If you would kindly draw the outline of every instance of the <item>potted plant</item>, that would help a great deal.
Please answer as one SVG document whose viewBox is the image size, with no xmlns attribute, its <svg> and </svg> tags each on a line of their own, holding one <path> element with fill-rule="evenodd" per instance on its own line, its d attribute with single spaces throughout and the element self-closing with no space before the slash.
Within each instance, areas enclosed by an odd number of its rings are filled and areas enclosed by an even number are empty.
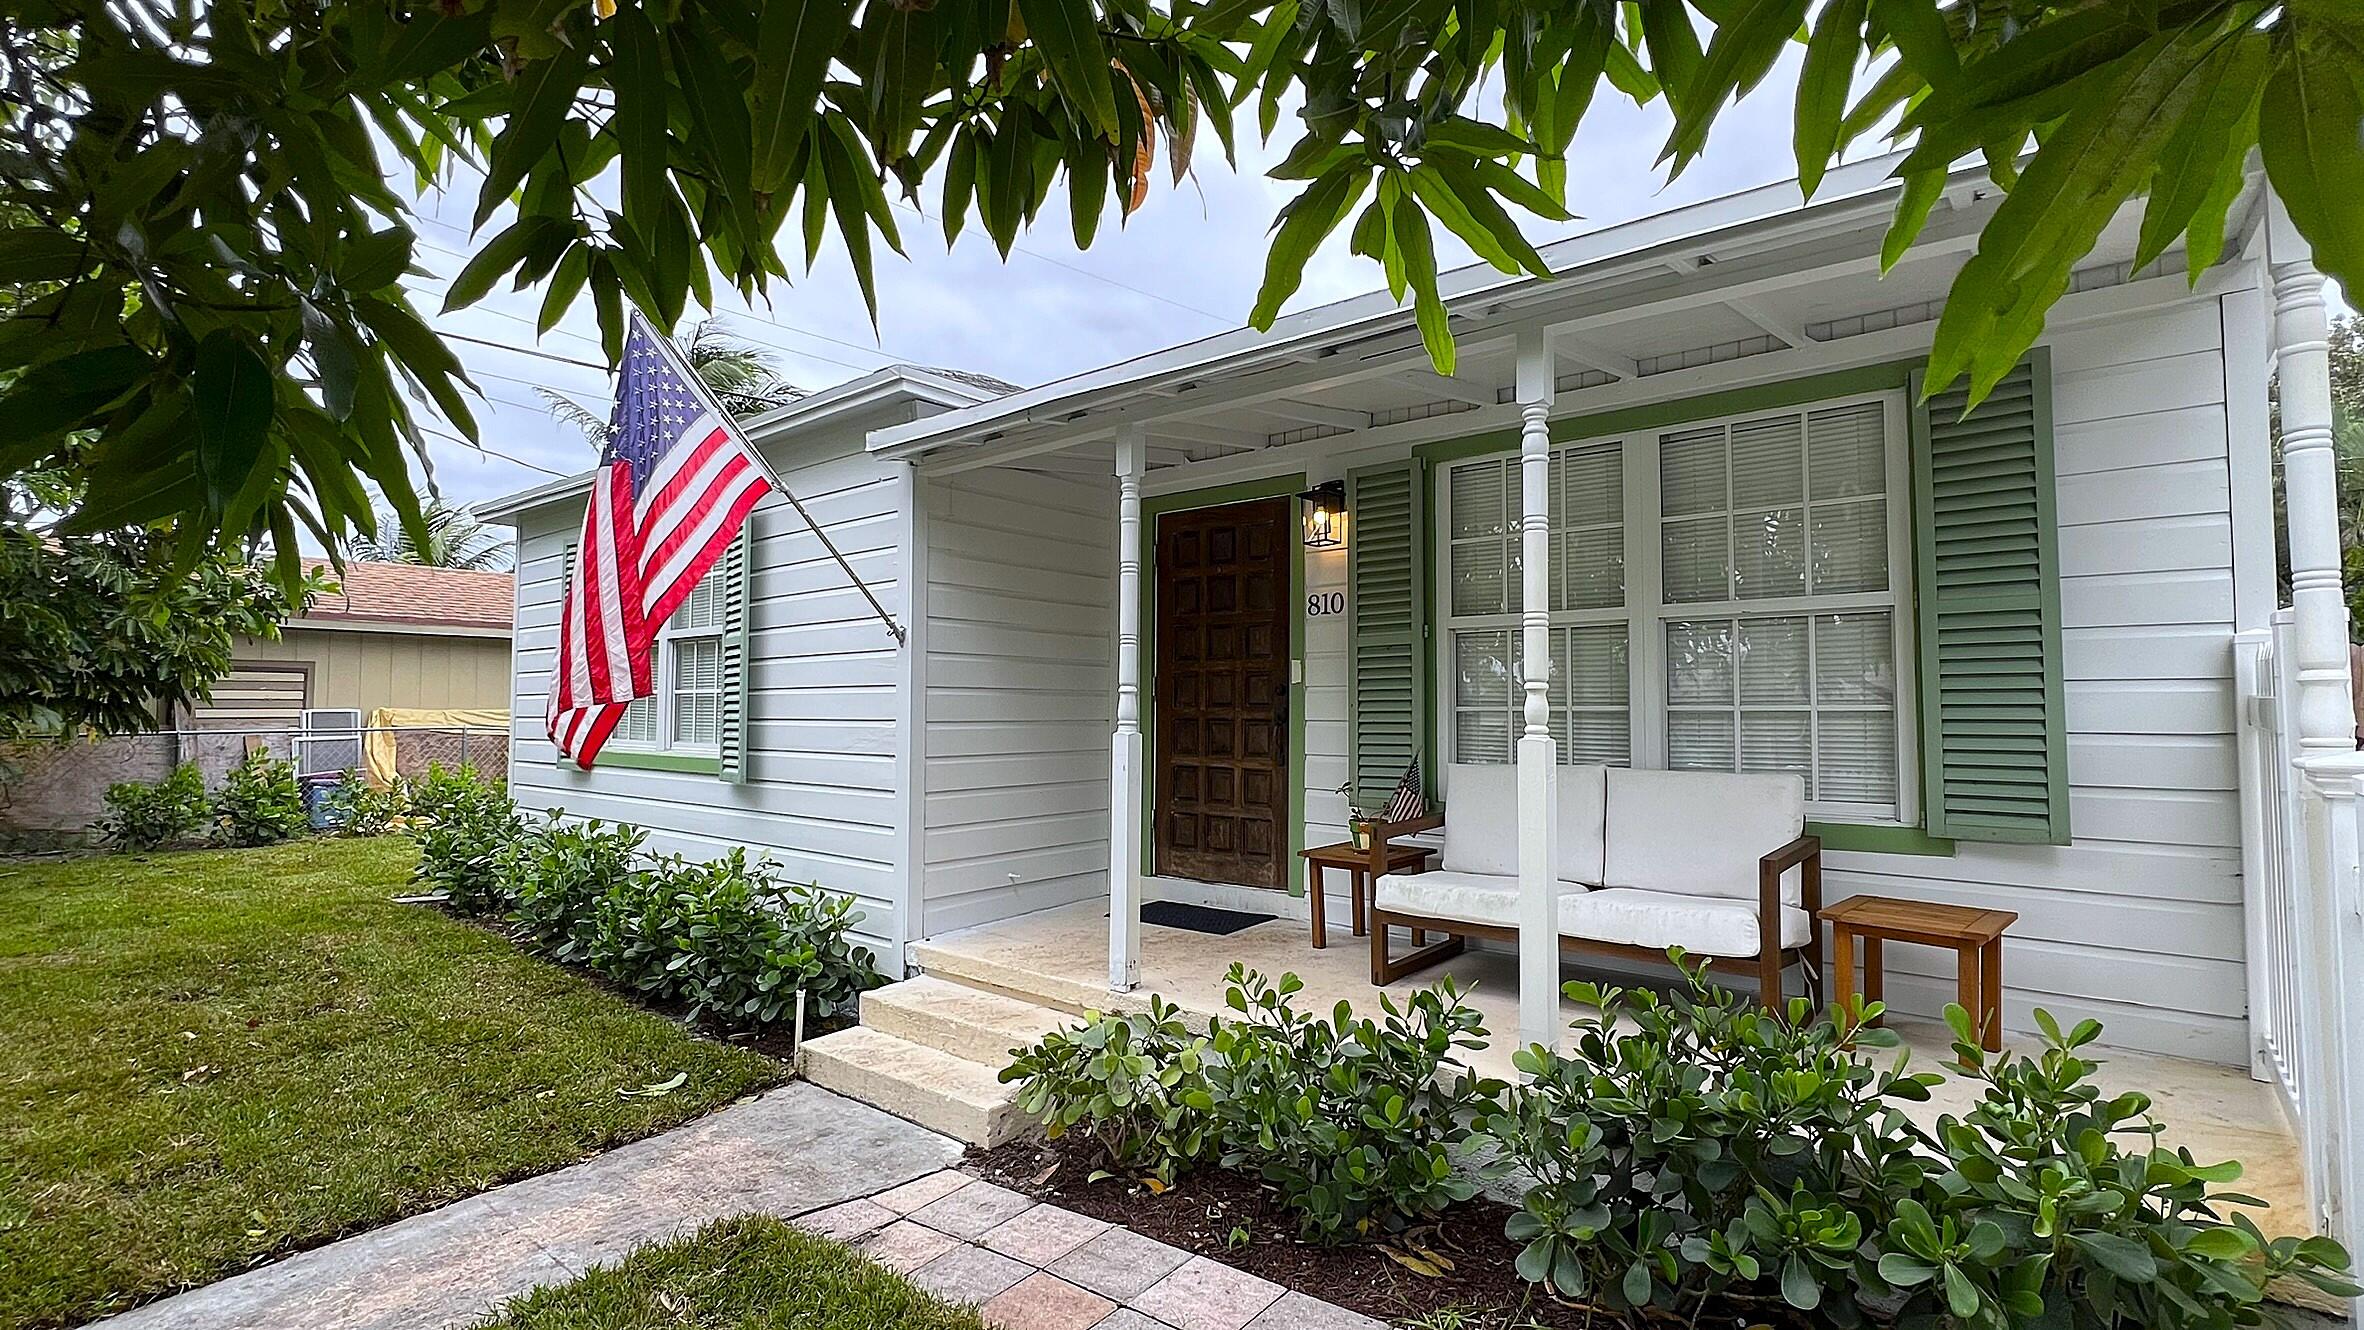
<svg viewBox="0 0 2364 1330">
<path fill-rule="evenodd" d="M 1357 851 L 1368 851 L 1372 842 L 1372 827 L 1376 819 L 1357 801 L 1349 781 L 1341 784 L 1334 792 L 1346 798 L 1348 807 L 1347 824 L 1352 845 Z"/>
</svg>

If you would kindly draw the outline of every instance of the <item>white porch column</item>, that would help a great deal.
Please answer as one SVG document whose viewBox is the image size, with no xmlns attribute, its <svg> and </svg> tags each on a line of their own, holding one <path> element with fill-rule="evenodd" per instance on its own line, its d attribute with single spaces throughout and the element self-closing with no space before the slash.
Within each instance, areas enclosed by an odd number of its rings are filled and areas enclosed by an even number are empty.
<svg viewBox="0 0 2364 1330">
<path fill-rule="evenodd" d="M 1144 430 L 1139 424 L 1121 427 L 1116 444 L 1116 472 L 1119 488 L 1117 619 L 1118 623 L 1116 720 L 1112 746 L 1110 806 L 1110 889 L 1109 986 L 1113 992 L 1129 992 L 1139 983 L 1141 842 L 1144 756 L 1140 719 L 1141 490 L 1145 452 Z"/>
<path fill-rule="evenodd" d="M 1539 330 L 1522 334 L 1518 344 L 1516 391 L 1521 413 L 1522 661 L 1525 727 L 1517 745 L 1519 904 L 1519 1030 L 1521 1042 L 1557 1048 L 1560 1042 L 1557 904 L 1557 751 L 1550 729 L 1548 693 L 1551 669 L 1549 618 L 1550 508 L 1548 415 L 1556 399 L 1556 367 L 1549 335 Z"/>
<path fill-rule="evenodd" d="M 2278 198 L 2269 193 L 2266 233 L 2274 302 L 2273 346 L 2278 377 L 2296 661 L 2295 757 L 2308 797 L 2301 798 L 2304 878 L 2292 884 L 2300 990 L 2320 998 L 2301 1005 L 2299 1114 L 2312 1196 L 2324 1228 L 2353 1252 L 2364 1246 L 2364 889 L 2357 876 L 2364 849 L 2364 756 L 2357 753 L 2348 664 L 2348 622 L 2343 585 L 2324 279 Z M 2351 1316 L 2364 1321 L 2364 1298 L 2349 1306 Z"/>
<path fill-rule="evenodd" d="M 2296 707 L 2300 755 L 2356 752 L 2349 681 L 2347 617 L 2343 592 L 2324 277 L 2313 267 L 2310 249 L 2291 224 L 2278 199 L 2269 198 L 2268 247 L 2274 298 L 2274 346 L 2277 364 L 2298 676 Z"/>
</svg>

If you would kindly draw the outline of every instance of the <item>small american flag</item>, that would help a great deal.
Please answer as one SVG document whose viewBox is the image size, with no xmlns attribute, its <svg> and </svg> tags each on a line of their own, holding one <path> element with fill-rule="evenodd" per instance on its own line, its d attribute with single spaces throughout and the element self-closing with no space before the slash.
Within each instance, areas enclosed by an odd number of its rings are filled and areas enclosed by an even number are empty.
<svg viewBox="0 0 2364 1330">
<path fill-rule="evenodd" d="M 1383 820 L 1390 823 L 1409 821 L 1427 816 L 1427 805 L 1423 789 L 1420 760 L 1415 755 L 1392 794 L 1384 811 Z"/>
<path fill-rule="evenodd" d="M 727 549 L 751 510 L 773 487 L 769 472 L 726 413 L 715 405 L 671 344 L 635 312 L 628 333 L 609 432 L 593 482 L 560 626 L 560 642 L 546 712 L 548 734 L 562 753 L 587 770 L 632 700 L 653 695 L 651 649 L 656 632 Z"/>
</svg>

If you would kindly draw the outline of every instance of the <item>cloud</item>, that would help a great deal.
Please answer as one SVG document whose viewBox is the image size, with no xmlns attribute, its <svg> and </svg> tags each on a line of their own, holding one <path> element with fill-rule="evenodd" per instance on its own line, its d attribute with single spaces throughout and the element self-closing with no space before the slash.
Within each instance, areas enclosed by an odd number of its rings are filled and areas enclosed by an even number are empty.
<svg viewBox="0 0 2364 1330">
<path fill-rule="evenodd" d="M 1241 115 L 1238 169 L 1227 166 L 1211 130 L 1199 136 L 1193 174 L 1175 187 L 1162 170 L 1147 205 L 1123 225 L 1111 210 L 1088 252 L 1074 247 L 1065 199 L 1054 196 L 1005 262 L 973 218 L 948 251 L 938 218 L 901 207 L 894 213 L 908 258 L 881 251 L 876 263 L 879 315 L 873 330 L 851 271 L 833 238 L 811 272 L 751 306 L 722 291 L 717 309 L 737 335 L 772 350 L 788 379 L 808 389 L 839 382 L 897 360 L 979 370 L 1030 386 L 1242 324 L 1262 278 L 1270 221 L 1297 187 L 1262 174 L 1283 155 L 1294 121 L 1285 115 L 1273 147 L 1255 142 L 1253 108 Z M 603 370 L 557 360 L 600 362 L 595 322 L 586 299 L 545 337 L 534 331 L 541 292 L 499 292 L 471 309 L 433 317 L 440 330 L 473 338 L 456 348 L 489 397 L 480 407 L 481 439 L 519 463 L 435 438 L 435 481 L 449 499 L 477 502 L 549 479 L 538 467 L 571 474 L 593 463 L 587 441 L 541 409 L 533 387 L 547 386 L 603 411 L 611 390 Z M 1639 107 L 1604 87 L 1570 152 L 1569 200 L 1580 221 L 1552 226 L 1529 219 L 1528 234 L 1539 243 L 1792 176 L 1789 129 L 1796 56 L 1790 55 L 1753 95 L 1721 117 L 1708 152 L 1675 182 L 1655 162 L 1670 122 L 1661 104 Z M 423 260 L 436 276 L 418 283 L 424 311 L 440 309 L 442 288 L 479 243 L 466 230 L 474 180 L 420 200 Z M 1352 296 L 1380 285 L 1375 266 L 1348 253 L 1343 229 L 1312 259 L 1292 310 Z M 1440 230 L 1440 261 L 1452 265 L 1470 261 L 1469 251 Z"/>
</svg>

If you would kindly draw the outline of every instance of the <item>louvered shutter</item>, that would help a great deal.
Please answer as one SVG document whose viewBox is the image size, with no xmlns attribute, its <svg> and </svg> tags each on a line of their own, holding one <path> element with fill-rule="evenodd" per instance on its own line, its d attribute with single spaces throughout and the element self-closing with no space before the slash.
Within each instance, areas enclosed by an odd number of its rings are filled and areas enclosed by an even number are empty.
<svg viewBox="0 0 2364 1330">
<path fill-rule="evenodd" d="M 2048 355 L 2039 349 L 1965 418 L 1966 391 L 1954 387 L 1915 407 L 1915 523 L 1925 797 L 1929 832 L 1956 839 L 2062 844 L 2069 840 L 2069 827 Z M 1915 374 L 1912 400 L 1920 404 L 1923 384 Z"/>
<path fill-rule="evenodd" d="M 1349 781 L 1357 801 L 1367 808 L 1383 803 L 1422 746 L 1428 702 L 1425 626 L 1427 575 L 1425 501 L 1417 462 L 1356 470 L 1348 476 L 1350 525 L 1348 536 L 1350 640 Z M 1423 773 L 1433 776 L 1433 763 L 1423 761 Z"/>
<path fill-rule="evenodd" d="M 719 773 L 725 783 L 745 783 L 748 716 L 751 563 L 750 534 L 754 523 L 750 518 L 710 574 L 720 584 L 723 619 L 721 646 L 719 712 Z"/>
</svg>

